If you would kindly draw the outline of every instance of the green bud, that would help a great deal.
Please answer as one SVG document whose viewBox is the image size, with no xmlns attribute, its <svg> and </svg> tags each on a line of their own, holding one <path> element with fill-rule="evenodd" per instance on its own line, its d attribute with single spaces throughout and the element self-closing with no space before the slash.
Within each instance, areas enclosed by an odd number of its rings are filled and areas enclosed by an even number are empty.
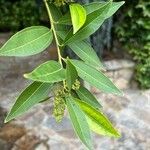
<svg viewBox="0 0 150 150">
<path fill-rule="evenodd" d="M 75 82 L 72 86 L 73 91 L 74 90 L 78 90 L 80 87 L 80 83 L 78 79 L 77 78 Z"/>
</svg>

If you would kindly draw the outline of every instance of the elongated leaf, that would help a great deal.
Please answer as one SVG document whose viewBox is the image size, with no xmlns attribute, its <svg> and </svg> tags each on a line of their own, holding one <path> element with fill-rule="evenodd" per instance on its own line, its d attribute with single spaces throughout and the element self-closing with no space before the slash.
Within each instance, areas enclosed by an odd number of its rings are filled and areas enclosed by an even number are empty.
<svg viewBox="0 0 150 150">
<path fill-rule="evenodd" d="M 100 60 L 92 47 L 88 43 L 84 41 L 79 41 L 81 42 L 76 42 L 68 44 L 68 45 L 73 51 L 73 52 L 89 65 L 92 66 L 94 66 L 96 68 L 102 68 L 102 69 L 104 68 Z M 65 31 L 58 31 L 57 33 L 60 38 L 63 39 L 66 37 L 64 36 L 68 33 Z"/>
<path fill-rule="evenodd" d="M 11 110 L 7 116 L 5 120 L 5 122 L 7 122 L 23 114 L 33 106 L 36 104 L 40 103 L 39 102 L 44 100 L 48 95 L 52 86 L 53 85 L 46 83 L 34 82 L 26 88 L 20 95 L 17 99 Z"/>
<path fill-rule="evenodd" d="M 72 25 L 71 17 L 70 12 L 71 11 L 68 12 L 59 19 L 58 22 L 60 24 L 68 25 Z"/>
<path fill-rule="evenodd" d="M 79 76 L 84 80 L 88 82 L 92 85 L 101 90 L 105 92 L 107 92 L 120 95 L 122 94 L 120 90 L 109 80 L 110 79 L 106 77 L 102 72 L 95 69 L 85 64 L 84 62 L 76 60 L 71 60 L 72 64 L 75 66 Z"/>
<path fill-rule="evenodd" d="M 107 2 L 92 2 L 84 5 L 83 6 L 85 9 L 87 13 L 87 15 L 94 12 L 95 11 L 105 6 Z"/>
<path fill-rule="evenodd" d="M 52 3 L 50 3 L 49 6 L 50 11 L 53 21 L 57 22 L 63 15 L 62 14 L 60 10 L 57 6 Z M 56 25 L 57 27 L 57 24 Z"/>
<path fill-rule="evenodd" d="M 72 49 L 74 53 L 78 56 L 84 61 L 88 64 L 92 66 L 97 67 L 103 68 L 103 66 L 94 50 L 87 42 L 82 41 L 78 42 L 74 42 L 67 45 Z"/>
<path fill-rule="evenodd" d="M 114 136 L 115 137 L 119 137 L 120 135 L 117 131 L 113 126 L 111 123 L 103 113 L 97 110 L 93 107 L 92 107 L 88 104 L 80 100 L 76 99 L 76 102 L 85 113 L 88 117 L 89 118 L 88 121 L 89 124 L 92 130 L 93 130 L 97 133 L 104 135 Z"/>
<path fill-rule="evenodd" d="M 84 24 L 86 20 L 86 11 L 85 10 L 80 4 L 74 3 L 75 4 L 71 4 L 69 5 L 71 17 L 73 28 L 73 34 L 75 34 Z"/>
<path fill-rule="evenodd" d="M 3 56 L 28 56 L 36 54 L 41 52 L 47 48 L 50 44 L 52 42 L 53 36 L 52 32 L 49 28 L 42 26 L 33 26 L 24 29 L 12 36 L 0 49 L 0 55 Z"/>
<path fill-rule="evenodd" d="M 42 64 L 30 73 L 26 74 L 24 74 L 24 77 L 35 81 L 45 82 L 52 83 L 64 80 L 65 78 L 65 71 L 58 62 L 54 61 L 48 61 Z"/>
<path fill-rule="evenodd" d="M 83 5 L 84 9 L 86 10 L 86 14 L 88 15 L 93 12 L 103 7 L 106 3 L 107 2 L 94 2 L 87 4 Z M 124 1 L 120 1 L 122 2 L 112 2 L 112 6 L 110 8 L 108 12 L 105 16 L 107 18 L 108 18 L 114 14 L 124 3 Z M 58 23 L 67 25 L 71 25 L 71 18 L 70 13 L 66 13 L 58 22 Z"/>
<path fill-rule="evenodd" d="M 71 42 L 83 41 L 81 40 L 85 39 L 95 32 L 102 24 L 104 22 L 106 14 L 107 14 L 111 5 L 111 2 L 106 3 L 102 8 L 101 8 L 88 15 L 87 14 L 87 18 L 86 21 L 84 25 L 77 33 L 73 35 L 71 31 L 70 33 L 66 38 L 64 44 L 73 43 Z"/>
<path fill-rule="evenodd" d="M 116 138 L 120 137 L 119 133 L 114 135 L 114 134 L 111 133 L 105 129 L 101 126 L 100 125 L 100 124 L 96 122 L 96 121 L 91 118 L 87 116 L 86 117 L 87 121 L 91 130 L 96 133 L 100 135 L 112 137 L 118 137 Z"/>
<path fill-rule="evenodd" d="M 71 121 L 72 121 L 73 126 L 76 133 L 84 144 L 90 149 L 92 150 L 93 148 L 91 141 L 90 129 L 89 128 L 85 115 L 80 108 L 75 102 L 73 98 L 70 95 L 67 99 L 66 97 L 66 102 L 67 106 Z"/>
<path fill-rule="evenodd" d="M 93 3 L 85 4 L 84 7 L 86 11 L 88 15 L 89 14 L 103 7 L 106 3 L 107 2 L 91 2 Z M 120 1 L 122 2 L 112 2 L 112 4 L 109 10 L 105 16 L 107 18 L 108 18 L 114 14 L 124 3 L 124 1 Z"/>
<path fill-rule="evenodd" d="M 79 90 L 76 91 L 77 94 L 82 101 L 84 101 L 90 105 L 94 107 L 100 109 L 98 108 L 102 107 L 92 93 L 84 87 L 82 85 L 79 89 Z"/>
<path fill-rule="evenodd" d="M 69 89 L 70 91 L 72 87 L 72 86 L 77 78 L 78 76 L 76 69 L 68 59 L 67 61 L 66 74 L 66 82 Z"/>
</svg>

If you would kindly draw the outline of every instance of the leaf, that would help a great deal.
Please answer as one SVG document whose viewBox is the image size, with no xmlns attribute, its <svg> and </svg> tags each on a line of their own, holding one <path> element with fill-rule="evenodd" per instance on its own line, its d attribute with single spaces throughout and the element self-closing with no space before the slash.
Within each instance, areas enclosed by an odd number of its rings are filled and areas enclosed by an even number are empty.
<svg viewBox="0 0 150 150">
<path fill-rule="evenodd" d="M 35 81 L 45 82 L 52 83 L 64 80 L 65 78 L 65 69 L 63 69 L 61 65 L 57 62 L 52 60 L 53 61 L 48 61 L 42 64 L 30 73 L 26 74 L 24 74 L 24 77 Z"/>
<path fill-rule="evenodd" d="M 48 47 L 52 41 L 53 37 L 52 31 L 48 28 L 43 26 L 33 26 L 24 29 L 18 32 L 14 35 L 1 47 L 0 51 L 0 55 L 3 56 L 20 56 L 20 57 L 24 56 L 28 56 L 40 53 Z"/>
<path fill-rule="evenodd" d="M 113 2 L 112 5 L 109 10 L 106 16 L 106 18 L 108 18 L 112 16 L 125 2 L 126 1 L 123 1 L 119 2 Z"/>
<path fill-rule="evenodd" d="M 83 6 L 86 11 L 86 15 L 88 15 L 93 12 L 103 7 L 106 3 L 107 2 L 94 2 L 87 4 L 83 5 Z M 122 2 L 112 2 L 112 5 L 109 10 L 106 16 L 105 14 L 105 17 L 108 18 L 114 14 L 124 3 L 124 1 L 120 1 Z M 69 12 L 68 12 L 63 16 L 62 17 L 58 22 L 60 24 L 71 25 L 71 17 Z"/>
<path fill-rule="evenodd" d="M 84 144 L 90 149 L 92 150 L 93 148 L 91 141 L 90 129 L 89 128 L 85 115 L 78 105 L 75 102 L 73 98 L 73 97 L 70 96 L 66 98 L 66 102 L 68 110 L 72 124 L 76 133 Z"/>
<path fill-rule="evenodd" d="M 73 42 L 82 41 L 82 40 L 87 38 L 88 37 L 92 34 L 101 26 L 105 19 L 105 17 L 111 5 L 111 1 L 107 3 L 103 6 L 103 7 L 95 11 L 94 12 L 89 14 L 88 16 L 87 14 L 87 18 L 86 21 L 84 25 L 77 33 L 73 35 L 71 31 L 66 38 L 64 43 L 65 45 Z"/>
<path fill-rule="evenodd" d="M 71 4 L 69 5 L 71 17 L 73 28 L 73 34 L 75 34 L 84 24 L 86 20 L 86 11 L 85 10 L 80 4 L 74 3 L 75 4 Z"/>
<path fill-rule="evenodd" d="M 86 117 L 87 121 L 91 130 L 96 133 L 100 135 L 112 137 L 116 137 L 116 138 L 120 137 L 120 135 L 116 130 L 117 133 L 115 135 L 111 133 L 102 127 L 95 121 L 89 117 L 87 115 Z"/>
<path fill-rule="evenodd" d="M 74 42 L 67 45 L 72 49 L 74 53 L 78 56 L 89 65 L 96 67 L 104 68 L 103 67 L 103 66 L 94 50 L 87 42 L 81 41 L 79 42 Z"/>
<path fill-rule="evenodd" d="M 62 16 L 62 14 L 59 8 L 59 6 L 58 8 L 55 4 L 51 3 L 49 5 L 50 12 L 53 19 L 53 21 L 57 22 Z M 55 24 L 56 26 L 58 25 L 56 24 Z"/>
<path fill-rule="evenodd" d="M 117 131 L 113 126 L 111 123 L 103 113 L 97 110 L 93 107 L 86 103 L 80 100 L 76 99 L 75 98 L 76 102 L 84 112 L 87 116 L 88 118 L 88 122 L 89 124 L 91 129 L 95 131 L 94 132 L 104 135 L 107 135 L 116 137 L 120 137 L 120 135 Z"/>
<path fill-rule="evenodd" d="M 88 82 L 92 85 L 101 90 L 105 92 L 107 92 L 120 95 L 122 94 L 120 90 L 109 80 L 110 79 L 106 77 L 102 72 L 95 69 L 89 66 L 83 62 L 81 61 L 75 60 L 71 60 L 72 64 L 75 66 L 79 76 L 80 77 L 84 80 Z"/>
<path fill-rule="evenodd" d="M 58 20 L 58 24 L 71 25 L 72 25 L 71 16 L 70 15 L 70 11 L 68 12 L 64 15 Z"/>
<path fill-rule="evenodd" d="M 11 110 L 7 116 L 5 120 L 5 123 L 23 114 L 33 106 L 36 104 L 37 104 L 45 99 L 48 95 L 52 86 L 53 85 L 46 83 L 34 82 L 28 86 L 20 95 L 17 99 Z"/>
<path fill-rule="evenodd" d="M 76 69 L 69 60 L 67 60 L 66 73 L 66 80 L 67 86 L 69 89 L 70 91 L 72 87 L 72 86 L 77 78 L 78 76 Z"/>
<path fill-rule="evenodd" d="M 94 12 L 95 11 L 105 6 L 107 2 L 90 2 L 92 3 L 88 3 L 84 5 L 83 6 L 87 13 L 87 15 Z"/>
<path fill-rule="evenodd" d="M 87 13 L 87 15 L 101 8 L 105 5 L 106 5 L 107 2 L 91 2 L 93 3 L 85 4 L 84 7 Z M 105 18 L 108 18 L 114 14 L 125 2 L 123 1 L 119 2 L 112 2 L 112 4 L 110 8 L 105 16 Z"/>
<path fill-rule="evenodd" d="M 103 69 L 104 68 L 102 64 L 94 50 L 90 45 L 90 44 L 84 41 L 80 41 L 80 42 L 69 43 L 68 46 L 72 49 L 74 53 L 78 56 L 89 65 L 92 66 L 94 66 L 96 68 L 98 67 L 99 69 L 99 67 Z M 66 34 L 68 33 L 65 31 L 58 31 L 57 34 L 61 39 L 64 39 Z"/>
<path fill-rule="evenodd" d="M 82 101 L 84 101 L 90 105 L 94 107 L 99 109 L 100 108 L 102 107 L 97 100 L 93 94 L 88 90 L 84 87 L 82 86 L 80 86 L 79 90 L 76 91 L 77 94 Z"/>
</svg>

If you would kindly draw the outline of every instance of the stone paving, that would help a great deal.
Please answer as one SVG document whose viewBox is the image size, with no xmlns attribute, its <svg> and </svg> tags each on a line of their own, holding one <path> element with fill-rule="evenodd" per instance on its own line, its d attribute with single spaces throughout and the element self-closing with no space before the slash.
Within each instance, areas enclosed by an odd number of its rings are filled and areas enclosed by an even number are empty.
<svg viewBox="0 0 150 150">
<path fill-rule="evenodd" d="M 18 94 L 28 83 L 19 75 L 13 74 L 4 79 L 4 78 L 1 79 L 0 92 L 0 123 L 1 127 L 0 132 L 0 150 L 64 150 L 81 150 L 85 148 L 76 137 L 74 133 L 68 117 L 67 112 L 61 124 L 57 124 L 51 115 L 52 107 L 52 100 L 36 106 L 32 109 L 25 115 L 14 121 L 8 124 L 4 125 L 3 121 L 7 111 L 14 102 L 15 98 Z M 119 130 L 122 134 L 122 137 L 120 139 L 116 139 L 94 135 L 93 135 L 95 150 L 100 150 L 98 149 L 107 150 L 149 150 L 150 148 L 150 91 L 141 91 L 137 89 L 125 89 L 124 92 L 124 97 L 120 97 L 109 94 L 100 93 L 96 95 L 100 102 L 102 103 L 104 111 L 113 123 Z M 2 76 L 5 74 L 1 72 L 0 75 Z"/>
<path fill-rule="evenodd" d="M 3 123 L 6 114 L 15 101 L 15 98 L 19 93 L 29 82 L 22 78 L 21 74 L 32 70 L 36 66 L 49 58 L 48 52 L 44 52 L 40 55 L 32 57 L 16 59 L 18 58 L 0 58 L 0 150 L 84 150 L 85 148 L 81 143 L 76 137 L 73 131 L 70 121 L 66 112 L 63 120 L 61 123 L 57 124 L 52 116 L 52 99 L 48 101 L 38 105 L 32 108 L 29 112 L 15 120 L 7 124 Z M 120 139 L 116 139 L 97 135 L 93 133 L 93 141 L 95 150 L 150 150 L 150 90 L 143 91 L 138 89 L 134 87 L 121 85 L 126 82 L 120 82 L 125 79 L 129 80 L 129 75 L 127 78 L 127 74 L 132 74 L 124 70 L 122 71 L 119 70 L 119 74 L 115 71 L 111 77 L 112 79 L 116 81 L 118 77 L 125 76 L 119 83 L 121 88 L 123 88 L 124 96 L 120 97 L 109 94 L 102 93 L 93 91 L 103 106 L 103 111 L 109 118 L 115 126 L 120 131 L 122 135 Z M 111 72 L 108 73 L 106 72 L 107 75 L 112 74 Z M 123 61 L 122 60 L 123 64 L 128 63 Z"/>
</svg>

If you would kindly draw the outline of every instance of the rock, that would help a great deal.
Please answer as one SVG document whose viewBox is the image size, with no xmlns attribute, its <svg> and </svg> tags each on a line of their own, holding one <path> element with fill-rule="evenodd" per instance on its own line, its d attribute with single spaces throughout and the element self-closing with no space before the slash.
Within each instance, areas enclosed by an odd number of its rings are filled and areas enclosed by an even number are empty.
<svg viewBox="0 0 150 150">
<path fill-rule="evenodd" d="M 4 120 L 6 115 L 6 111 L 1 107 L 0 108 L 0 129 L 4 124 Z"/>
<path fill-rule="evenodd" d="M 123 68 L 133 68 L 135 64 L 134 65 L 133 61 L 120 59 L 121 60 L 118 59 L 116 60 L 112 60 L 106 61 L 105 60 L 104 65 L 107 71 L 119 70 Z"/>
<path fill-rule="evenodd" d="M 22 137 L 26 132 L 25 128 L 14 124 L 7 124 L 1 128 L 0 129 L 0 139 L 4 140 L 8 142 L 13 143 L 18 139 Z"/>
<path fill-rule="evenodd" d="M 35 148 L 40 142 L 39 138 L 34 135 L 27 133 L 29 134 L 24 135 L 23 137 L 16 141 L 13 148 L 11 149 L 14 150 L 34 150 Z"/>
<path fill-rule="evenodd" d="M 1 138 L 0 140 L 0 150 L 10 150 L 12 146 L 11 144 L 6 141 L 2 140 Z"/>
<path fill-rule="evenodd" d="M 30 82 L 25 81 L 22 77 L 22 73 L 30 71 L 41 63 L 49 59 L 48 51 L 41 54 L 39 54 L 32 57 L 24 58 L 8 58 L 0 57 L 0 67 L 0 84 L 1 82 L 0 91 L 0 150 L 71 150 L 81 150 L 86 149 L 77 137 L 74 132 L 69 118 L 66 112 L 64 118 L 61 123 L 57 124 L 52 116 L 52 99 L 45 103 L 39 104 L 34 107 L 27 113 L 13 121 L 9 124 L 4 125 L 3 121 L 8 111 L 14 102 L 17 96 Z M 117 128 L 121 133 L 121 138 L 117 139 L 98 135 L 94 134 L 93 136 L 94 150 L 150 150 L 150 120 L 149 116 L 150 112 L 150 90 L 144 90 L 146 91 L 131 88 L 131 81 L 133 73 L 133 69 L 134 63 L 129 60 L 113 60 L 105 62 L 107 70 L 105 73 L 115 83 L 120 87 L 118 88 L 123 88 L 124 96 L 125 97 L 121 97 L 110 94 L 106 94 L 92 87 L 86 83 L 87 88 L 89 88 L 93 92 L 97 92 L 96 96 L 99 102 L 102 104 L 103 108 L 101 109 L 104 113 L 111 121 L 115 128 Z"/>
<path fill-rule="evenodd" d="M 39 144 L 35 149 L 36 150 L 49 150 L 49 146 L 43 143 Z"/>
<path fill-rule="evenodd" d="M 129 80 L 124 80 L 126 79 L 119 77 L 121 78 L 119 78 L 115 80 L 114 81 L 113 83 L 120 89 L 127 89 L 129 86 Z"/>
</svg>

